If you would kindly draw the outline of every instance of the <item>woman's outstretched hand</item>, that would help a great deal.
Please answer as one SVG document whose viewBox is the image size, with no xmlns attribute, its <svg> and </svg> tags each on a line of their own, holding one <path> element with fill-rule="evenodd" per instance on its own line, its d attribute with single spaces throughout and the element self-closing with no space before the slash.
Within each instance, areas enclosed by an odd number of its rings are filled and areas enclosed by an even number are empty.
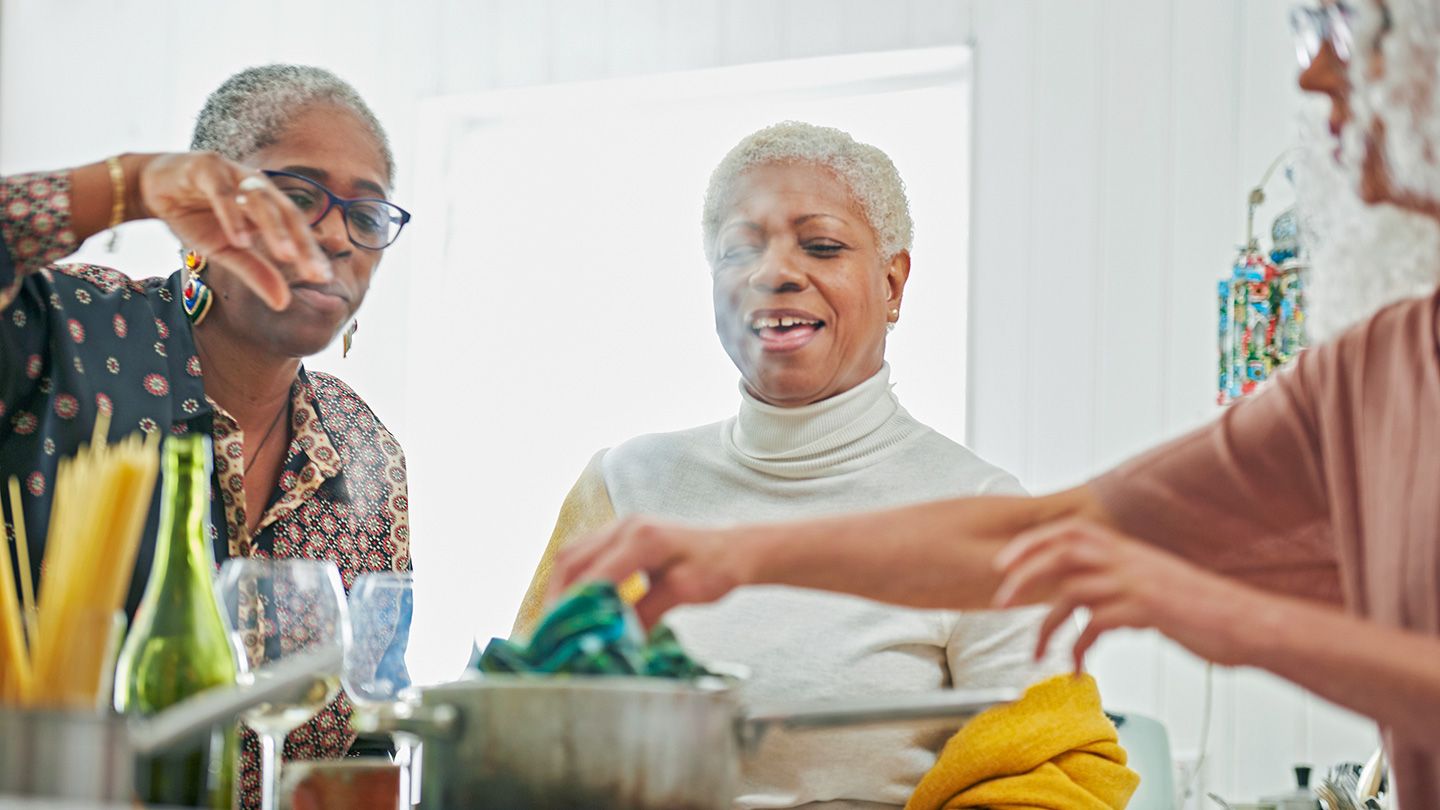
<svg viewBox="0 0 1440 810">
<path fill-rule="evenodd" d="M 744 542 L 726 536 L 728 530 L 693 528 L 643 517 L 627 517 L 572 544 L 559 553 L 546 599 L 548 605 L 575 583 L 601 580 L 619 583 L 637 572 L 648 578 L 648 590 L 635 607 L 638 616 L 648 629 L 668 610 L 680 604 L 712 602 L 747 581 Z"/>
<path fill-rule="evenodd" d="M 1066 520 L 1038 527 L 1018 536 L 997 555 L 995 564 L 1005 577 L 994 598 L 994 607 L 1005 608 L 1044 602 L 1051 606 L 1039 633 L 1036 656 L 1043 655 L 1055 631 L 1080 607 L 1089 610 L 1091 620 L 1072 648 L 1075 667 L 1079 672 L 1086 652 L 1104 632 L 1119 628 L 1154 628 L 1203 658 L 1223 664 L 1242 664 L 1246 656 L 1234 632 L 1237 626 L 1266 608 L 1267 594 L 1194 565 L 1166 551 L 1086 520 Z"/>
<path fill-rule="evenodd" d="M 314 238 L 301 211 L 262 174 L 211 152 L 147 155 L 138 173 L 138 202 L 143 211 L 132 212 L 132 218 L 147 216 L 163 220 L 184 244 L 234 273 L 273 309 L 283 309 L 290 303 L 292 281 L 323 283 L 331 279 L 330 263 Z"/>
</svg>

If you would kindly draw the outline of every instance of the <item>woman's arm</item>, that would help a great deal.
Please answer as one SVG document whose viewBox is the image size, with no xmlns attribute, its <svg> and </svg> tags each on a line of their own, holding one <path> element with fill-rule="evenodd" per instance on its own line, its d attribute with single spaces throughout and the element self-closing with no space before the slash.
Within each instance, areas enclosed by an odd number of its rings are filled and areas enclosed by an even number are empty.
<svg viewBox="0 0 1440 810">
<path fill-rule="evenodd" d="M 6 254 L 0 258 L 0 310 L 9 306 L 25 277 L 72 252 L 85 240 L 109 227 L 118 202 L 121 222 L 155 217 L 164 220 L 183 244 L 228 267 L 276 310 L 288 306 L 291 281 L 328 282 L 331 269 L 301 213 L 274 185 L 254 170 L 209 152 L 170 154 L 128 154 L 116 158 L 121 176 L 112 178 L 110 162 L 97 162 L 67 171 L 0 178 L 0 228 Z M 37 182 L 54 191 L 43 203 L 52 209 L 35 216 L 29 190 Z"/>
<path fill-rule="evenodd" d="M 713 601 L 739 585 L 778 584 L 845 592 L 882 601 L 922 608 L 977 608 L 987 606 L 1000 578 L 991 561 L 1012 536 L 1047 521 L 1080 515 L 1103 523 L 1109 518 L 1086 486 L 1044 497 L 980 497 L 936 502 L 885 511 L 798 522 L 715 529 L 699 529 L 642 518 L 630 518 L 611 525 L 560 551 L 548 593 L 553 597 L 577 581 L 601 579 L 620 581 L 638 571 L 649 577 L 650 590 L 635 607 L 647 626 L 676 604 Z"/>
<path fill-rule="evenodd" d="M 1339 599 L 1338 568 L 1329 532 L 1326 481 L 1313 391 L 1319 381 L 1345 374 L 1330 346 L 1305 351 L 1293 370 L 1275 379 L 1264 391 L 1226 410 L 1218 420 L 1154 449 L 1081 487 L 1039 498 L 964 498 L 829 519 L 701 531 L 637 517 L 610 527 L 561 554 L 556 579 L 559 589 L 581 579 L 622 577 L 637 569 L 652 577 L 652 591 L 638 607 L 644 620 L 653 621 L 671 605 L 716 599 L 741 584 L 774 583 L 838 591 L 923 608 L 976 608 L 988 605 L 1000 579 L 991 562 L 1009 539 L 1047 523 L 1078 519 L 1103 528 L 1119 528 L 1201 566 L 1286 592 L 1332 601 Z"/>
<path fill-rule="evenodd" d="M 1045 526 L 1017 539 L 998 558 L 1006 578 L 994 601 L 1000 608 L 1045 601 L 1051 608 L 1040 633 L 1037 655 L 1047 647 L 1051 631 L 1069 621 L 1078 607 L 1088 609 L 1091 618 L 1072 651 L 1077 670 L 1087 649 L 1105 632 L 1120 627 L 1154 627 L 1201 657 L 1224 665 L 1261 667 L 1375 720 L 1419 744 L 1440 750 L 1440 639 L 1383 626 L 1348 615 L 1335 607 L 1262 590 L 1191 564 L 1152 545 L 1081 519 Z"/>
<path fill-rule="evenodd" d="M 1252 665 L 1264 668 L 1340 705 L 1375 719 L 1398 737 L 1440 752 L 1440 639 L 1380 625 L 1320 604 L 1266 595 L 1268 606 L 1237 627 Z"/>
</svg>

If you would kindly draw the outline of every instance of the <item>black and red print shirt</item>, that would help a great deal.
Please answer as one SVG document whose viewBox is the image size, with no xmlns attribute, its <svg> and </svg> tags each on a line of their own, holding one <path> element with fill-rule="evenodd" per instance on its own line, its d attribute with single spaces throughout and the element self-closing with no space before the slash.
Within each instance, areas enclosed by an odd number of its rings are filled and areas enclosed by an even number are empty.
<svg viewBox="0 0 1440 810">
<path fill-rule="evenodd" d="M 0 479 L 19 476 L 32 565 L 41 565 L 58 461 L 89 441 L 98 413 L 109 413 L 111 440 L 133 433 L 205 431 L 213 438 L 212 533 L 217 561 L 234 556 L 301 557 L 334 561 L 347 588 L 365 571 L 411 570 L 406 468 L 399 443 L 352 388 L 333 376 L 301 370 L 291 389 L 291 440 L 280 479 L 253 538 L 246 529 L 242 435 L 237 422 L 207 398 L 191 327 L 180 304 L 183 273 L 139 281 L 102 266 L 54 264 L 76 250 L 77 240 L 70 227 L 69 178 L 66 172 L 0 177 L 0 432 Z M 286 754 L 303 758 L 340 755 L 350 742 L 344 698 L 289 737 Z M 158 486 L 126 606 L 133 615 L 148 577 L 158 522 Z M 8 502 L 4 507 L 9 542 L 14 538 Z"/>
</svg>

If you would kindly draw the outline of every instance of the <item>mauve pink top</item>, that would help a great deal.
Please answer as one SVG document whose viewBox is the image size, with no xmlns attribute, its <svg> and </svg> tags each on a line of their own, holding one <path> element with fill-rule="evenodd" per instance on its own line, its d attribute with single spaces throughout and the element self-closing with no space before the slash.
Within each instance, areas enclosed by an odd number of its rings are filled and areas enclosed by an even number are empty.
<svg viewBox="0 0 1440 810">
<path fill-rule="evenodd" d="M 1352 612 L 1382 624 L 1440 636 L 1440 324 L 1440 294 L 1391 305 L 1335 341 L 1310 350 L 1256 394 L 1231 406 L 1215 422 L 1148 452 L 1092 482 L 1103 504 L 1126 533 L 1141 537 L 1190 560 L 1273 590 L 1342 603 Z M 1392 772 L 1392 786 L 1405 810 L 1440 807 L 1440 752 L 1383 730 Z"/>
</svg>

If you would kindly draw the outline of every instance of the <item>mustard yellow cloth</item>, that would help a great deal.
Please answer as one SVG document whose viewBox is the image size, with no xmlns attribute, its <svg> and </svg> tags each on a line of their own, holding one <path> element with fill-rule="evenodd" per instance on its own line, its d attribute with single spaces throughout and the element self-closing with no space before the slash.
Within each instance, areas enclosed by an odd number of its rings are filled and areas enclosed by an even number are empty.
<svg viewBox="0 0 1440 810">
<path fill-rule="evenodd" d="M 949 740 L 932 769 L 921 779 L 905 810 L 956 810 L 960 808 L 988 808 L 992 810 L 1123 810 L 1139 784 L 1139 776 L 1126 766 L 1127 759 L 1114 727 L 1102 711 L 1098 690 L 1092 676 L 1060 675 L 1032 685 L 1018 701 L 979 714 Z"/>
<path fill-rule="evenodd" d="M 520 607 L 512 629 L 511 638 L 527 638 L 537 625 L 543 613 L 544 601 L 558 552 L 571 542 L 603 527 L 615 520 L 616 515 L 604 480 L 601 466 L 604 450 L 592 458 L 564 500 L 549 542 L 536 569 Z M 618 586 L 621 598 L 634 605 L 645 593 L 646 581 L 635 575 Z"/>
</svg>

